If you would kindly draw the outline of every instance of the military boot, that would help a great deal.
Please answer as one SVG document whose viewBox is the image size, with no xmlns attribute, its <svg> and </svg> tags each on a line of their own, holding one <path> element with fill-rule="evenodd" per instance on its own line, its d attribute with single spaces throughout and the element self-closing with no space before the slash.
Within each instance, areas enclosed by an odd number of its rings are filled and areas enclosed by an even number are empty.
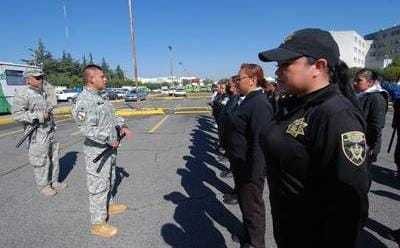
<svg viewBox="0 0 400 248">
<path fill-rule="evenodd" d="M 50 197 L 56 195 L 57 191 L 53 189 L 50 185 L 46 185 L 48 186 L 43 187 L 40 191 L 41 194 L 47 197 Z"/>
<path fill-rule="evenodd" d="M 52 188 L 58 192 L 63 191 L 67 186 L 67 184 L 63 182 L 56 182 L 52 183 Z"/>
<path fill-rule="evenodd" d="M 120 214 L 126 211 L 128 207 L 127 205 L 123 204 L 121 204 L 113 203 L 109 205 L 108 212 L 111 215 L 115 215 Z"/>
<path fill-rule="evenodd" d="M 90 231 L 91 234 L 94 235 L 105 238 L 111 238 L 117 234 L 118 233 L 118 229 L 115 227 L 111 225 L 104 222 L 103 223 L 95 224 L 92 225 Z"/>
</svg>

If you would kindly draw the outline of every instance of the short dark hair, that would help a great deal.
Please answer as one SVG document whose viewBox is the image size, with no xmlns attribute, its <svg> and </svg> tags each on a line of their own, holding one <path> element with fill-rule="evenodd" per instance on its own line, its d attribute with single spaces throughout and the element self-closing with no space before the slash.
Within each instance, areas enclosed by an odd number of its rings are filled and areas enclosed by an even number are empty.
<svg viewBox="0 0 400 248">
<path fill-rule="evenodd" d="M 98 70 L 103 71 L 103 68 L 102 67 L 95 64 L 88 64 L 90 65 L 86 65 L 83 69 L 83 77 L 85 80 L 86 82 L 87 80 L 87 75 L 88 77 L 87 72 L 89 70 Z"/>
<path fill-rule="evenodd" d="M 367 69 L 365 68 L 360 70 L 356 73 L 356 77 L 362 77 L 368 80 L 375 81 L 379 80 L 378 79 L 378 74 L 373 70 Z"/>
</svg>

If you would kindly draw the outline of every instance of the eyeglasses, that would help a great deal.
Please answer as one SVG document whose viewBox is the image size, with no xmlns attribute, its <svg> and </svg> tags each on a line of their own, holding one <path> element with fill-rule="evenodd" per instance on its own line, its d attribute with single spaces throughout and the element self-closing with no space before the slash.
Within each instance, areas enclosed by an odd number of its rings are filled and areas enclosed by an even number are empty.
<svg viewBox="0 0 400 248">
<path fill-rule="evenodd" d="M 42 80 L 43 78 L 42 74 L 41 76 L 35 76 L 33 77 L 37 80 Z"/>
<path fill-rule="evenodd" d="M 238 77 L 236 80 L 236 82 L 240 82 L 242 79 L 250 78 L 252 77 L 246 76 L 244 77 Z"/>
</svg>

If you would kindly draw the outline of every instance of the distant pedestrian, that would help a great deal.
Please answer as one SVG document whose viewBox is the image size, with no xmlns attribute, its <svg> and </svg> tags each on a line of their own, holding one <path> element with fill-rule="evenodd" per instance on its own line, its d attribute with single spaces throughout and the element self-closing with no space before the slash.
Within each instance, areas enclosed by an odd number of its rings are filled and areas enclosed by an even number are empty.
<svg viewBox="0 0 400 248">
<path fill-rule="evenodd" d="M 357 96 L 360 102 L 360 106 L 363 112 L 367 125 L 366 138 L 369 149 L 368 155 L 370 160 L 373 162 L 377 162 L 377 157 L 380 152 L 381 146 L 382 129 L 385 127 L 385 118 L 388 107 L 388 93 L 380 87 L 377 74 L 373 71 L 368 69 L 362 69 L 356 73 L 354 81 L 354 88 L 357 93 Z"/>
<path fill-rule="evenodd" d="M 393 112 L 392 127 L 395 131 L 397 134 L 397 139 L 396 146 L 394 154 L 394 160 L 396 165 L 396 169 L 393 175 L 400 178 L 400 137 L 399 133 L 400 129 L 400 86 L 399 84 L 386 82 L 381 82 L 381 86 L 386 90 L 389 92 L 391 99 L 393 103 Z"/>
</svg>

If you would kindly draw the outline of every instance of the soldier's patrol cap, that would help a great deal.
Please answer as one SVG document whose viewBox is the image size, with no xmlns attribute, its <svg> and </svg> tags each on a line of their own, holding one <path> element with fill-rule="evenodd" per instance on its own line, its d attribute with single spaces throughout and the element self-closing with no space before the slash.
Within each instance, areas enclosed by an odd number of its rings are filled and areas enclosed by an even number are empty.
<svg viewBox="0 0 400 248">
<path fill-rule="evenodd" d="M 275 61 L 279 63 L 304 56 L 318 59 L 325 58 L 330 66 L 334 66 L 338 64 L 340 60 L 340 52 L 337 44 L 330 33 L 324 30 L 313 28 L 308 28 L 299 30 L 288 36 L 282 44 L 277 48 L 261 52 L 257 55 L 261 61 L 268 62 Z"/>
<path fill-rule="evenodd" d="M 23 75 L 25 78 L 28 77 L 34 77 L 43 76 L 44 74 L 42 70 L 38 69 L 35 69 L 31 68 L 33 69 L 28 69 L 25 71 L 24 71 Z"/>
</svg>

